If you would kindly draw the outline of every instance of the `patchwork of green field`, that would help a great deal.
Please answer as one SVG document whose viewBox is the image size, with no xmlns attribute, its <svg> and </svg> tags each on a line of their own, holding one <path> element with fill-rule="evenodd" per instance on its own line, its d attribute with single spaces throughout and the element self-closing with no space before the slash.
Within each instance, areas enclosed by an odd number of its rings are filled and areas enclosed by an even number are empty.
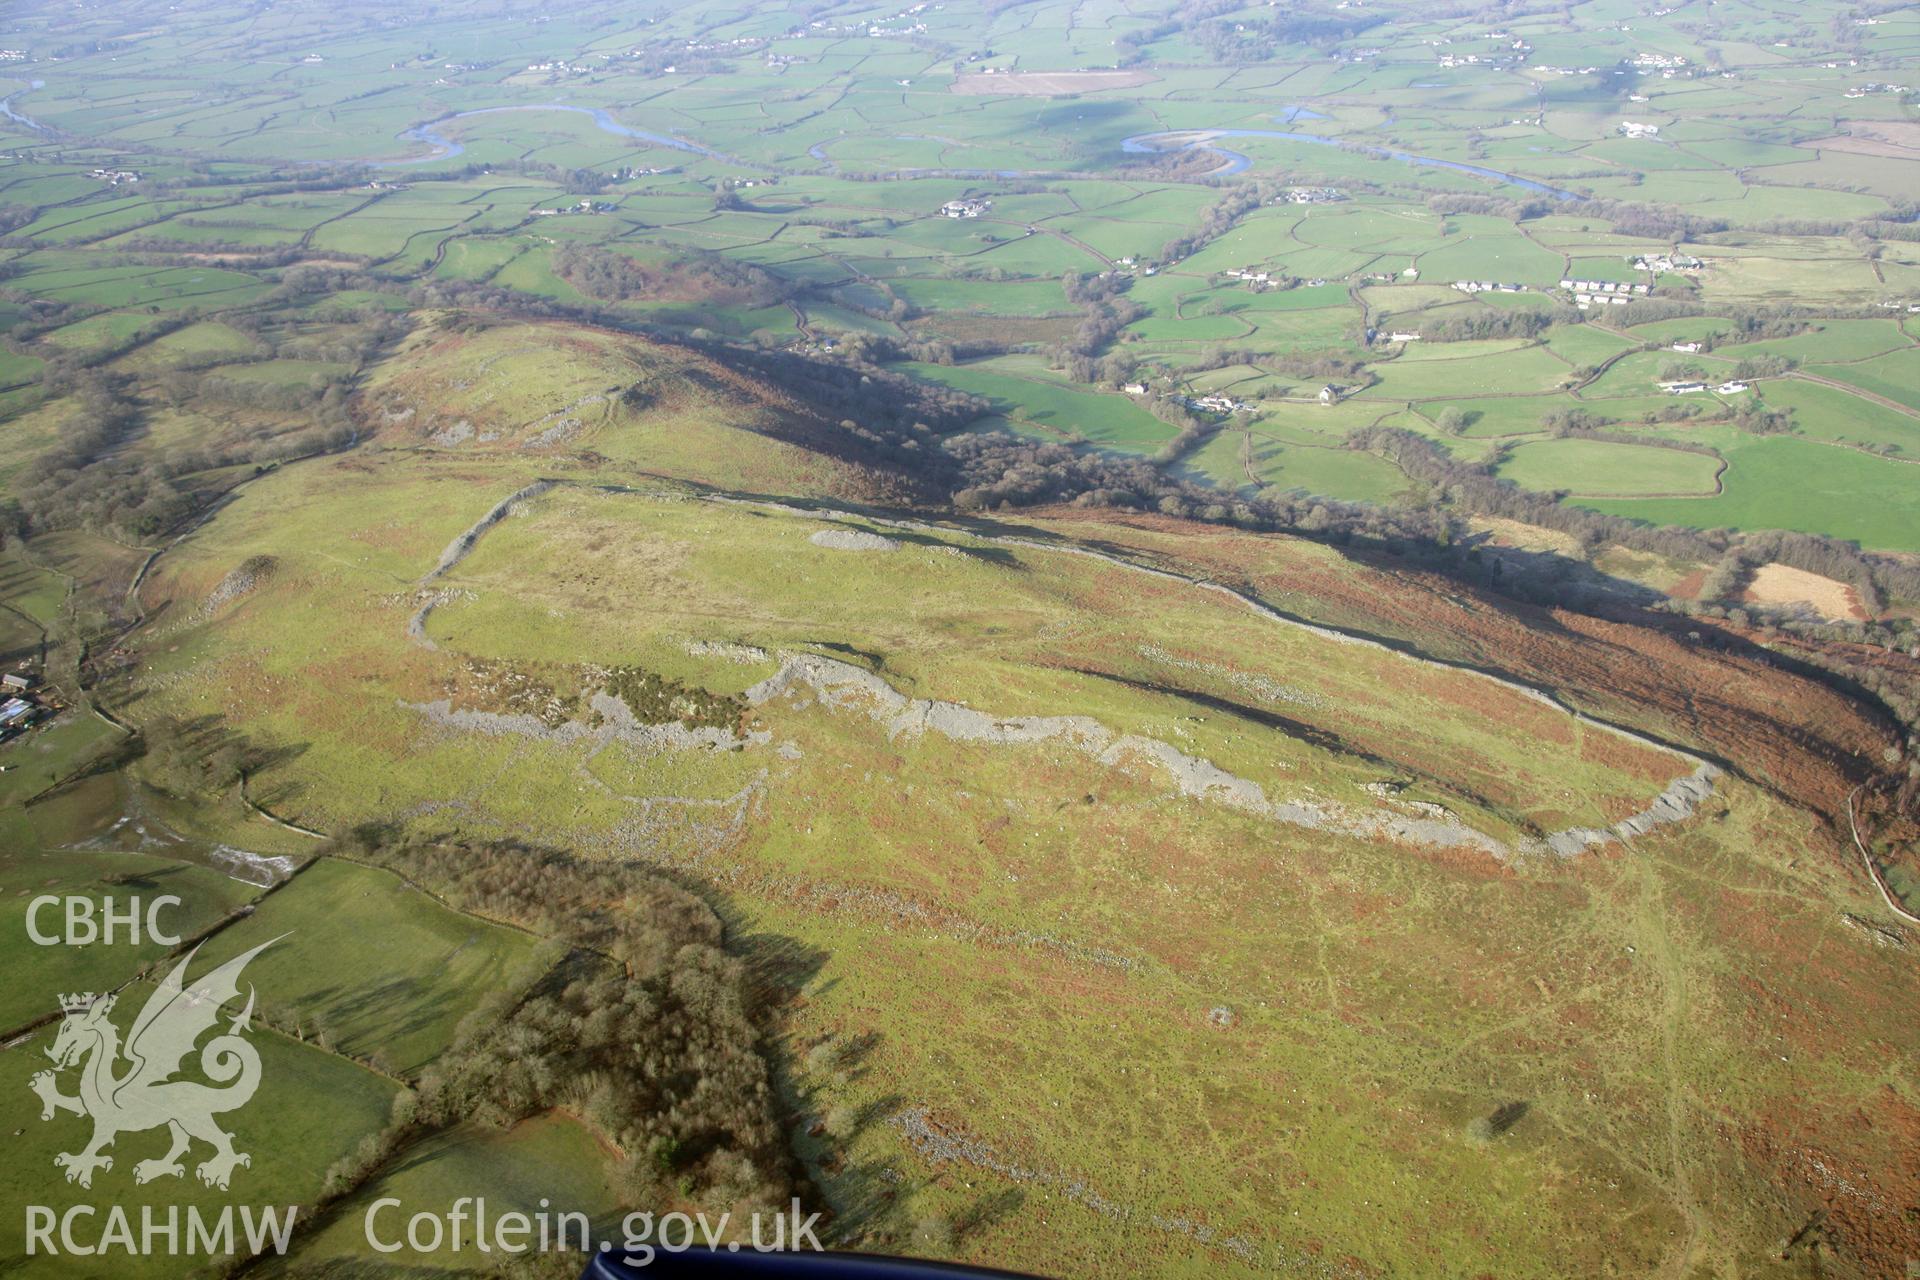
<svg viewBox="0 0 1920 1280">
<path fill-rule="evenodd" d="M 208 321 L 173 330 L 135 349 L 122 363 L 122 367 L 132 370 L 155 371 L 173 367 L 198 367 L 222 363 L 263 353 L 250 336 L 224 324 Z M 94 322 L 87 321 L 60 332 L 65 333 Z"/>
<path fill-rule="evenodd" d="M 1704 342 L 1710 338 L 1716 338 L 1733 330 L 1732 322 L 1709 316 L 1689 316 L 1676 320 L 1657 320 L 1649 324 L 1636 325 L 1626 332 L 1630 337 L 1664 346 L 1677 342 Z"/>
<path fill-rule="evenodd" d="M 194 938 L 257 895 L 259 889 L 199 864 L 157 854 L 89 848 L 48 850 L 15 847 L 0 865 L 0 938 L 5 938 L 5 964 L 11 981 L 0 997 L 0 1026 L 10 1029 L 56 1014 L 55 993 L 80 990 L 111 991 L 171 949 L 150 939 L 148 910 L 158 898 L 171 895 L 180 901 L 150 917 L 166 934 Z M 67 934 L 65 900 L 84 898 L 96 906 L 91 925 L 105 927 L 101 913 L 110 907 L 122 917 L 113 945 L 63 945 L 59 939 L 86 936 L 87 924 L 77 925 L 74 935 Z M 130 940 L 124 916 L 137 913 L 139 938 Z M 29 933 L 29 923 L 38 934 L 55 941 L 39 942 Z M 50 905 L 33 906 L 42 897 L 54 899 Z"/>
<path fill-rule="evenodd" d="M 1567 395 L 1524 395 L 1423 401 L 1413 405 L 1416 411 L 1431 422 L 1457 425 L 1462 436 L 1476 438 L 1526 435 L 1540 432 L 1546 415 L 1576 407 L 1579 402 Z"/>
<path fill-rule="evenodd" d="M 1549 285 L 1563 278 L 1566 262 L 1562 256 L 1538 247 L 1502 221 L 1497 230 L 1469 232 L 1460 242 L 1421 254 L 1417 263 L 1423 276 L 1444 280 L 1473 280 Z"/>
<path fill-rule="evenodd" d="M 1859 541 L 1861 546 L 1920 552 L 1920 490 L 1913 486 L 1911 462 L 1884 459 L 1806 439 L 1748 435 L 1722 426 L 1684 427 L 1684 439 L 1714 448 L 1726 461 L 1720 496 L 1709 499 L 1584 499 L 1579 504 L 1647 520 L 1716 528 L 1781 528 L 1833 533 Z"/>
<path fill-rule="evenodd" d="M 1830 320 L 1815 324 L 1809 331 L 1783 339 L 1715 347 L 1713 354 L 1735 359 L 1768 354 L 1788 357 L 1806 363 L 1859 362 L 1915 345 L 1894 320 Z"/>
<path fill-rule="evenodd" d="M 1795 378 L 1770 380 L 1762 386 L 1761 395 L 1765 405 L 1791 412 L 1799 432 L 1808 438 L 1852 446 L 1883 447 L 1892 455 L 1920 459 L 1920 417 L 1830 386 Z"/>
<path fill-rule="evenodd" d="M 53 267 L 29 270 L 14 278 L 14 287 L 51 300 L 118 308 L 139 307 L 154 313 L 215 304 L 234 305 L 252 301 L 266 291 L 267 286 L 255 277 L 234 271 L 210 267 Z"/>
<path fill-rule="evenodd" d="M 1078 390 L 1054 378 L 1019 372 L 998 360 L 960 366 L 901 365 L 900 370 L 988 398 L 998 412 L 1046 430 L 1062 441 L 1083 440 L 1126 451 L 1150 450 L 1176 435 L 1176 429 L 1127 399 Z"/>
<path fill-rule="evenodd" d="M 1657 457 L 1649 457 L 1646 446 L 1585 439 L 1556 439 L 1525 443 L 1512 448 L 1498 473 L 1527 488 L 1545 491 L 1564 491 L 1576 497 L 1665 496 L 1716 493 L 1721 463 L 1715 456 L 1659 448 Z"/>
<path fill-rule="evenodd" d="M 1576 367 L 1595 367 L 1629 349 L 1631 345 L 1626 339 L 1591 325 L 1557 326 L 1547 335 L 1546 345 L 1549 350 Z"/>
<path fill-rule="evenodd" d="M 489 994 L 522 989 L 547 968 L 531 935 L 458 914 L 386 871 L 323 858 L 260 904 L 243 922 L 223 931 L 203 948 L 203 959 L 214 964 L 277 938 L 247 969 L 272 1005 L 270 1016 L 301 1028 L 308 1037 L 346 1056 L 378 1062 L 391 1074 L 413 1076 L 447 1046 L 460 1022 Z M 381 940 L 377 949 L 363 945 L 370 936 Z"/>
<path fill-rule="evenodd" d="M 889 291 L 918 308 L 933 311 L 976 311 L 983 314 L 1014 316 L 1042 316 L 1071 312 L 1057 283 L 925 278 L 909 276 L 888 280 Z"/>
<path fill-rule="evenodd" d="M 172 175 L 165 191 L 102 185 L 79 168 L 21 157 L 4 191 L 47 202 L 28 236 L 71 240 L 91 225 L 114 247 L 215 246 L 235 262 L 101 266 L 66 250 L 25 257 L 9 284 L 33 297 L 115 309 L 58 329 L 48 340 L 77 349 L 134 342 L 152 309 L 256 307 L 271 282 L 233 268 L 266 247 L 375 263 L 383 275 L 508 289 L 570 307 L 603 306 L 552 269 L 561 240 L 619 243 L 649 262 L 714 251 L 784 279 L 825 332 L 1030 350 L 1062 339 L 1080 313 L 1058 284 L 1063 273 L 1120 272 L 1136 316 L 1125 332 L 1166 375 L 1222 345 L 1256 360 L 1301 351 L 1348 351 L 1370 361 L 1361 396 L 1437 413 L 1447 400 L 1462 400 L 1470 437 L 1529 433 L 1534 404 L 1498 405 L 1489 396 L 1551 396 L 1577 375 L 1616 361 L 1581 399 L 1645 397 L 1661 364 L 1595 325 L 1561 321 L 1533 348 L 1434 342 L 1393 354 L 1356 345 L 1368 324 L 1429 325 L 1542 306 L 1560 278 L 1642 279 L 1629 260 L 1666 242 L 1612 231 L 1604 220 L 1545 207 L 1515 219 L 1490 212 L 1434 212 L 1427 195 L 1513 192 L 1518 177 L 1645 201 L 1706 204 L 1741 225 L 1786 217 L 1855 216 L 1878 205 L 1823 189 L 1800 198 L 1748 176 L 1806 161 L 1792 146 L 1690 123 L 1688 112 L 1770 106 L 1755 90 L 1654 84 L 1673 144 L 1618 140 L 1580 93 L 1524 77 L 1525 96 L 1544 91 L 1555 133 L 1500 128 L 1470 157 L 1453 125 L 1520 106 L 1499 85 L 1508 71 L 1414 70 L 1429 45 L 1411 62 L 1328 78 L 1316 70 L 1242 94 L 1218 74 L 1159 73 L 1144 100 L 955 95 L 923 53 L 900 53 L 901 93 L 867 81 L 892 55 L 849 55 L 841 37 L 808 43 L 808 60 L 768 70 L 734 58 L 730 76 L 782 86 L 772 117 L 820 143 L 762 139 L 745 127 L 723 80 L 688 80 L 637 102 L 617 60 L 587 77 L 582 110 L 495 110 L 552 106 L 553 76 L 438 68 L 448 102 L 431 131 L 451 154 L 339 189 L 252 192 Z M 236 100 L 230 135 L 213 125 L 223 110 L 188 104 L 164 81 L 133 81 L 108 103 L 80 83 L 47 81 L 28 95 L 60 128 L 98 130 L 104 147 L 173 138 L 245 158 L 248 138 L 272 136 L 278 149 L 338 160 L 357 141 L 371 158 L 430 149 L 399 136 L 434 113 L 408 113 L 401 99 L 332 102 L 327 128 L 303 124 L 264 96 Z M 1484 166 L 1492 177 L 1282 139 L 1232 138 L 1257 175 L 1357 186 L 1340 204 L 1254 209 L 1174 263 L 1155 260 L 1216 198 L 1204 188 L 1122 172 L 1121 139 L 1158 128 L 1297 128 L 1371 146 L 1370 107 L 1410 93 L 1435 115 L 1394 135 L 1391 150 Z M 1734 230 L 1691 247 L 1710 259 L 1697 290 L 1707 301 L 1826 292 L 1853 299 L 1867 266 L 1845 238 Z M 1127 402 L 972 361 L 941 374 L 915 362 L 901 368 L 990 396 L 999 422 L 1128 452 L 1153 448 L 1169 434 Z M 1889 320 L 1833 319 L 1804 334 L 1715 354 L 1783 356 L 1877 397 L 1903 400 L 1912 341 Z M 628 321 L 770 342 L 805 340 L 788 308 L 638 300 L 609 304 Z M 122 367 L 143 373 L 204 365 L 247 341 L 203 323 L 135 348 Z M 602 211 L 539 217 L 574 200 L 550 181 L 555 170 L 613 173 L 593 189 Z M 287 385 L 340 375 L 338 366 L 282 360 L 221 375 Z M 311 109 L 338 80 L 323 54 L 295 72 L 297 99 Z M 1250 265 L 1290 275 L 1302 286 L 1258 293 L 1217 276 Z M 1537 292 L 1467 297 L 1443 286 L 1456 279 L 1519 283 Z M 1196 475 L 1247 483 L 1219 445 L 1192 466 Z M 1717 320 L 1643 325 L 1645 336 L 1674 338 L 1711 332 Z M 1281 377 L 1242 390 L 1280 402 L 1315 388 Z M 673 150 L 644 136 L 649 131 L 720 149 L 720 157 Z M 940 217 L 945 200 L 988 200 L 979 218 Z M 1052 163 L 1074 175 L 1037 183 L 1012 170 Z M 714 183 L 749 178 L 756 186 L 716 203 Z M 1377 492 L 1388 477 L 1350 475 L 1347 492 Z M 850 181 L 847 175 L 880 166 L 897 171 L 892 182 Z M 116 115 L 139 103 L 142 125 L 115 135 Z M 401 60 L 390 69 L 405 81 L 430 69 Z M 1527 34 L 1542 52 L 1558 37 L 1542 29 Z M 22 384 L 39 366 L 19 355 Z"/>
<path fill-rule="evenodd" d="M 0 354 L 0 386 L 10 386 L 23 385 L 31 382 L 44 366 L 44 362 L 36 356 L 8 352 Z"/>
<path fill-rule="evenodd" d="M 1661 394 L 1659 385 L 1670 370 L 1684 373 L 1688 370 L 1695 371 L 1694 376 L 1703 377 L 1711 366 L 1705 361 L 1669 351 L 1637 351 L 1625 355 L 1609 364 L 1601 375 L 1579 387 L 1580 400 L 1594 402 L 1594 409 L 1604 413 L 1618 412 L 1620 407 L 1605 402 L 1624 399 L 1640 400 Z"/>
<path fill-rule="evenodd" d="M 44 1205 L 58 1216 L 74 1205 L 96 1206 L 91 1216 L 76 1220 L 81 1244 L 107 1230 L 103 1198 L 127 1211 L 138 1232 L 142 1207 L 150 1207 L 163 1223 L 170 1207 L 181 1213 L 181 1253 L 189 1253 L 185 1233 L 189 1207 L 211 1222 L 224 1207 L 243 1203 L 256 1211 L 271 1207 L 289 1227 L 288 1210 L 317 1200 L 325 1170 L 385 1123 L 397 1085 L 338 1057 L 257 1027 L 248 1038 L 262 1059 L 258 1091 L 247 1108 L 222 1118 L 237 1151 L 250 1156 L 250 1164 L 236 1175 L 247 1187 L 242 1195 L 202 1183 L 195 1168 L 212 1150 L 197 1143 L 180 1175 L 135 1185 L 133 1165 L 165 1156 L 169 1139 L 163 1127 L 122 1133 L 112 1147 L 114 1170 L 96 1174 L 91 1190 L 66 1181 L 54 1156 L 83 1149 L 91 1127 L 86 1119 L 63 1113 L 43 1122 L 40 1101 L 29 1088 L 29 1077 L 46 1068 L 54 1032 L 49 1028 L 0 1052 L 0 1121 L 13 1135 L 0 1192 L 9 1205 Z M 73 1259 L 60 1254 L 28 1256 L 25 1216 L 16 1212 L 0 1223 L 0 1244 L 23 1277 L 72 1275 Z M 135 1276 L 179 1276 L 182 1258 L 164 1251 L 115 1251 L 113 1265 L 118 1273 Z M 124 1033 L 155 988 L 145 982 L 122 988 L 111 1019 Z M 236 1213 L 234 1233 L 246 1253 L 244 1226 Z M 271 1237 L 261 1237 L 261 1248 L 271 1248 Z M 187 1079 L 199 1075 L 189 1061 Z"/>
<path fill-rule="evenodd" d="M 436 274 L 459 280 L 483 281 L 489 279 L 502 268 L 539 242 L 530 236 L 515 237 L 474 237 L 455 239 L 447 243 L 434 269 Z"/>
<path fill-rule="evenodd" d="M 1691 432 L 1689 437 L 1709 443 L 1727 459 L 1721 494 L 1715 498 L 1579 499 L 1581 506 L 1655 522 L 1749 529 L 1779 528 L 1828 533 L 1868 546 L 1900 551 L 1920 551 L 1920 492 L 1910 463 L 1877 458 L 1809 441 L 1777 437 L 1755 438 L 1727 429 L 1706 434 Z"/>
<path fill-rule="evenodd" d="M 1477 397 L 1491 393 L 1514 394 L 1542 393 L 1554 390 L 1571 381 L 1569 367 L 1542 347 L 1509 342 L 1417 345 L 1398 359 L 1373 367 L 1376 381 L 1356 394 L 1370 400 L 1424 400 L 1439 397 Z"/>
<path fill-rule="evenodd" d="M 152 321 L 143 314 L 124 312 L 104 312 L 56 329 L 45 335 L 45 340 L 64 348 L 85 349 L 119 344 L 133 338 Z"/>
<path fill-rule="evenodd" d="M 1276 436 L 1255 428 L 1240 443 L 1224 437 L 1212 447 L 1219 449 L 1233 443 L 1235 462 L 1260 485 L 1349 500 L 1389 503 L 1408 488 L 1407 478 L 1393 464 L 1370 453 Z M 1224 477 L 1231 484 L 1233 475 L 1229 470 Z"/>
<path fill-rule="evenodd" d="M 1920 347 L 1909 346 L 1885 355 L 1846 364 L 1811 365 L 1808 372 L 1920 411 Z"/>
</svg>

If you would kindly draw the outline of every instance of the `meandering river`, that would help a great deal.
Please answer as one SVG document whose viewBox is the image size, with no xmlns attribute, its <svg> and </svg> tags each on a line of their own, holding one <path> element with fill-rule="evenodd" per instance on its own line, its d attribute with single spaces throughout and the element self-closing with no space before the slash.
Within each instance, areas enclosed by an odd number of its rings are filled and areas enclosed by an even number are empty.
<svg viewBox="0 0 1920 1280">
<path fill-rule="evenodd" d="M 1352 145 L 1365 154 L 1464 173 L 1564 200 L 1579 199 L 1578 193 L 1557 188 L 1524 177 L 1476 165 L 1358 143 L 1350 144 L 1343 139 L 1291 131 L 1235 128 L 1166 131 L 1136 135 L 1122 140 L 1122 150 L 1133 155 L 1192 149 L 1207 150 L 1222 157 L 1224 163 L 1213 172 L 1219 177 L 1246 171 L 1254 163 L 1249 156 L 1215 145 L 1217 139 L 1251 137 L 1328 146 Z"/>
<path fill-rule="evenodd" d="M 12 106 L 13 98 L 18 96 L 18 92 L 5 98 L 0 98 L 0 115 L 12 122 L 36 131 L 45 131 L 45 126 L 34 120 L 16 111 Z M 30 82 L 29 90 L 43 88 L 45 81 L 36 79 Z"/>
<path fill-rule="evenodd" d="M 1580 199 L 1577 193 L 1487 167 L 1285 129 L 1197 128 L 1136 134 L 1121 140 L 1121 151 L 1132 155 L 1194 149 L 1206 150 L 1220 156 L 1223 164 L 1214 173 L 1224 176 L 1248 171 L 1254 163 L 1251 157 L 1218 145 L 1220 138 L 1265 138 L 1323 146 L 1351 145 L 1369 155 L 1463 173 L 1562 200 Z M 557 104 L 529 104 L 481 108 L 454 113 L 402 131 L 400 139 L 427 144 L 435 149 L 427 156 L 372 162 L 377 168 L 399 167 L 443 161 L 464 154 L 464 145 L 438 131 L 453 121 L 506 112 L 531 111 L 559 111 L 587 115 L 603 132 L 710 158 L 726 158 L 723 153 L 695 142 L 619 123 L 606 109 Z M 990 177 L 1008 179 L 1046 176 L 1049 171 L 1012 169 L 932 169 L 909 168 L 895 171 L 900 176 Z M 1303 107 L 1288 107 L 1283 122 L 1287 123 L 1326 118 Z M 830 163 L 823 142 L 808 147 L 809 157 Z M 0 100 L 0 112 L 21 123 L 41 127 L 13 112 L 6 102 Z"/>
<path fill-rule="evenodd" d="M 1206 150 L 1223 158 L 1216 175 L 1230 175 L 1247 171 L 1254 163 L 1250 156 L 1217 145 L 1221 138 L 1267 138 L 1323 146 L 1352 145 L 1366 154 L 1463 173 L 1564 200 L 1579 199 L 1578 194 L 1523 177 L 1477 165 L 1363 144 L 1347 144 L 1341 139 L 1288 130 L 1236 128 L 1199 128 L 1138 134 L 1122 139 L 1121 150 L 1132 155 L 1194 149 Z M 390 168 L 432 163 L 464 155 L 465 145 L 438 130 L 454 121 L 506 112 L 555 111 L 586 115 L 602 132 L 700 156 L 724 159 L 723 153 L 689 140 L 621 124 L 605 109 L 559 104 L 525 104 L 481 108 L 453 113 L 403 131 L 399 138 L 432 146 L 431 155 L 369 162 L 373 167 Z M 1012 179 L 1045 176 L 1047 170 L 982 170 L 901 169 L 900 176 L 957 176 Z M 0 117 L 32 130 L 45 131 L 45 126 L 13 109 L 14 94 L 0 100 Z M 1288 108 L 1285 123 L 1325 118 L 1303 107 Z M 807 148 L 810 157 L 827 162 L 824 143 Z M 29 89 L 43 88 L 45 81 L 33 80 Z"/>
<path fill-rule="evenodd" d="M 556 111 L 587 115 L 602 132 L 708 157 L 722 158 L 721 153 L 701 145 L 666 135 L 621 124 L 605 109 L 556 104 L 528 104 L 482 108 L 454 113 L 406 130 L 399 135 L 403 140 L 426 143 L 436 148 L 433 154 L 405 159 L 372 162 L 375 167 L 397 167 L 430 163 L 455 157 L 465 153 L 464 145 L 437 132 L 437 128 L 458 120 L 500 113 L 530 111 Z"/>
</svg>

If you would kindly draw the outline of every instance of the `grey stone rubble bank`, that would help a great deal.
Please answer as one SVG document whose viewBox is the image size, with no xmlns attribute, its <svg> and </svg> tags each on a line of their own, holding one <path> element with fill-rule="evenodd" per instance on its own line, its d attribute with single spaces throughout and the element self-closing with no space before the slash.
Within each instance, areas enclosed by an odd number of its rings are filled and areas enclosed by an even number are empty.
<svg viewBox="0 0 1920 1280">
<path fill-rule="evenodd" d="M 603 745 L 617 741 L 648 751 L 675 750 L 730 750 L 737 747 L 769 745 L 772 734 L 757 730 L 742 736 L 725 729 L 705 726 L 690 728 L 676 721 L 662 724 L 640 723 L 625 702 L 615 695 L 602 691 L 589 697 L 589 707 L 600 718 L 597 724 L 571 719 L 552 725 L 529 713 L 505 713 L 453 708 L 448 698 L 422 703 L 399 703 L 441 727 L 464 732 L 475 732 L 491 736 L 512 735 L 561 745 L 593 740 Z"/>
<path fill-rule="evenodd" d="M 1518 852 L 1571 856 L 1614 840 L 1626 840 L 1693 816 L 1722 772 L 1716 765 L 1670 745 L 1581 713 L 1538 688 L 1488 672 L 1406 652 L 1385 643 L 1290 617 L 1233 588 L 1082 547 L 1060 546 L 1029 539 L 949 530 L 921 521 L 868 517 L 833 509 L 815 510 L 778 502 L 710 495 L 704 500 L 776 511 L 815 520 L 847 520 L 1046 553 L 1083 556 L 1117 568 L 1225 596 L 1268 622 L 1304 631 L 1332 643 L 1369 648 L 1409 663 L 1470 675 L 1550 707 L 1583 725 L 1674 756 L 1694 765 L 1693 772 L 1669 784 L 1645 809 L 1605 828 L 1575 827 L 1508 845 L 1428 805 L 1421 817 L 1359 810 L 1319 801 L 1270 800 L 1261 786 L 1157 739 L 1119 734 L 1087 716 L 992 716 L 955 703 L 906 697 L 880 677 L 850 664 L 812 654 L 780 654 L 781 669 L 745 692 L 754 706 L 803 688 L 832 708 L 862 711 L 888 726 L 889 735 L 936 733 L 953 740 L 1012 745 L 1061 740 L 1112 768 L 1132 759 L 1156 764 L 1183 794 L 1303 828 L 1446 847 L 1472 847 L 1504 859 Z M 407 705 L 443 726 L 489 733 L 509 732 L 556 742 L 617 738 L 649 749 L 726 748 L 771 742 L 763 731 L 741 739 L 727 731 L 639 724 L 621 700 L 600 692 L 591 701 L 602 722 L 598 727 L 571 720 L 551 727 L 532 715 L 453 710 L 449 701 Z M 491 527 L 511 513 L 515 505 L 550 491 L 559 481 L 539 480 L 504 498 L 448 546 L 423 586 L 457 566 Z M 833 549 L 892 550 L 900 543 L 869 531 L 818 530 L 809 541 Z M 423 620 L 432 602 L 416 616 L 416 641 L 426 642 Z"/>
<path fill-rule="evenodd" d="M 1368 648 L 1409 663 L 1469 675 L 1551 707 L 1584 726 L 1606 732 L 1641 747 L 1666 753 L 1694 766 L 1693 773 L 1672 783 L 1644 810 L 1606 828 L 1576 828 L 1522 844 L 1522 852 L 1547 852 L 1570 855 L 1611 839 L 1627 839 L 1692 816 L 1724 771 L 1713 763 L 1677 747 L 1573 709 L 1545 690 L 1473 667 L 1411 653 L 1386 643 L 1293 618 L 1229 586 L 1136 562 L 1089 548 L 1051 544 L 1033 539 L 979 533 L 945 528 L 925 521 L 869 516 L 833 508 L 811 509 L 773 501 L 706 494 L 705 501 L 772 510 L 816 520 L 838 519 L 946 537 L 962 537 L 993 545 L 1016 547 L 1036 552 L 1073 555 L 1097 560 L 1119 569 L 1224 595 L 1268 622 L 1303 631 L 1330 642 Z"/>
<path fill-rule="evenodd" d="M 516 504 L 542 495 L 555 487 L 558 481 L 542 479 L 526 486 L 499 502 L 477 521 L 453 540 L 443 552 L 435 568 L 422 579 L 423 584 L 437 579 L 455 567 L 470 554 L 482 536 L 491 528 L 510 513 Z"/>
<path fill-rule="evenodd" d="M 829 549 L 862 552 L 887 552 L 897 550 L 900 544 L 895 540 L 865 531 L 844 529 L 828 529 L 815 532 L 809 540 L 813 545 Z"/>
<path fill-rule="evenodd" d="M 1473 847 L 1499 857 L 1510 851 L 1499 841 L 1452 818 L 1409 817 L 1360 811 L 1324 802 L 1271 801 L 1261 785 L 1157 739 L 1116 732 L 1087 716 L 996 716 L 951 702 L 908 698 L 878 676 L 839 660 L 808 654 L 784 654 L 779 672 L 744 691 L 750 705 L 759 706 L 797 694 L 813 697 L 831 709 L 863 713 L 883 725 L 890 737 L 938 734 L 951 740 L 998 745 L 1029 745 L 1053 741 L 1065 743 L 1112 769 L 1144 760 L 1169 777 L 1180 794 L 1281 823 L 1363 837 L 1378 836 L 1445 847 Z"/>
</svg>

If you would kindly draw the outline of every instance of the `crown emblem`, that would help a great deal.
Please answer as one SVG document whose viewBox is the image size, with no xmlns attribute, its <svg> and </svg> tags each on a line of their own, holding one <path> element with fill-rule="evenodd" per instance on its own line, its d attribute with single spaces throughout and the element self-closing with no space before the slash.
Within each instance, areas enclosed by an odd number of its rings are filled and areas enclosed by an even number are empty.
<svg viewBox="0 0 1920 1280">
<path fill-rule="evenodd" d="M 60 1003 L 63 1012 L 70 1013 L 83 1012 L 91 1008 L 96 999 L 96 993 L 90 992 L 82 992 L 70 994 L 61 994 Z"/>
</svg>

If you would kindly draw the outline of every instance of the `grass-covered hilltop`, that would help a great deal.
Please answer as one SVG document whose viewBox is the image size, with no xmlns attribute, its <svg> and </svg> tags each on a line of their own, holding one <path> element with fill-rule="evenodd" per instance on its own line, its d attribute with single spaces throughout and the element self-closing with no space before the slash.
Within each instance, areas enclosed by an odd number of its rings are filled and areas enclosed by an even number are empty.
<svg viewBox="0 0 1920 1280">
<path fill-rule="evenodd" d="M 1920 768 L 1920 115 L 1920 16 L 1895 4 L 1467 7 L 1052 0 L 858 5 L 22 4 L 0 16 L 0 1022 L 0 1271 L 82 1275 L 93 1262 L 35 1244 L 33 1208 L 298 1206 L 285 1247 L 238 1239 L 209 1256 L 117 1255 L 113 1275 L 324 1278 L 573 1277 L 581 1258 L 380 1243 L 380 1207 L 577 1210 L 611 1241 L 629 1212 L 731 1214 L 814 1212 L 825 1244 L 1069 1276 L 1900 1278 L 1920 1259 Z M 87 1185 L 60 1172 L 87 1125 L 41 1105 L 72 991 L 112 992 L 121 1034 L 191 952 L 194 975 L 252 954 L 220 1024 L 250 1023 L 259 1093 L 220 1121 L 251 1160 L 224 1186 L 135 1169 L 165 1153 L 162 1131 L 124 1132 Z M 173 941 L 40 946 L 43 897 L 127 906 L 168 894 Z"/>
</svg>

